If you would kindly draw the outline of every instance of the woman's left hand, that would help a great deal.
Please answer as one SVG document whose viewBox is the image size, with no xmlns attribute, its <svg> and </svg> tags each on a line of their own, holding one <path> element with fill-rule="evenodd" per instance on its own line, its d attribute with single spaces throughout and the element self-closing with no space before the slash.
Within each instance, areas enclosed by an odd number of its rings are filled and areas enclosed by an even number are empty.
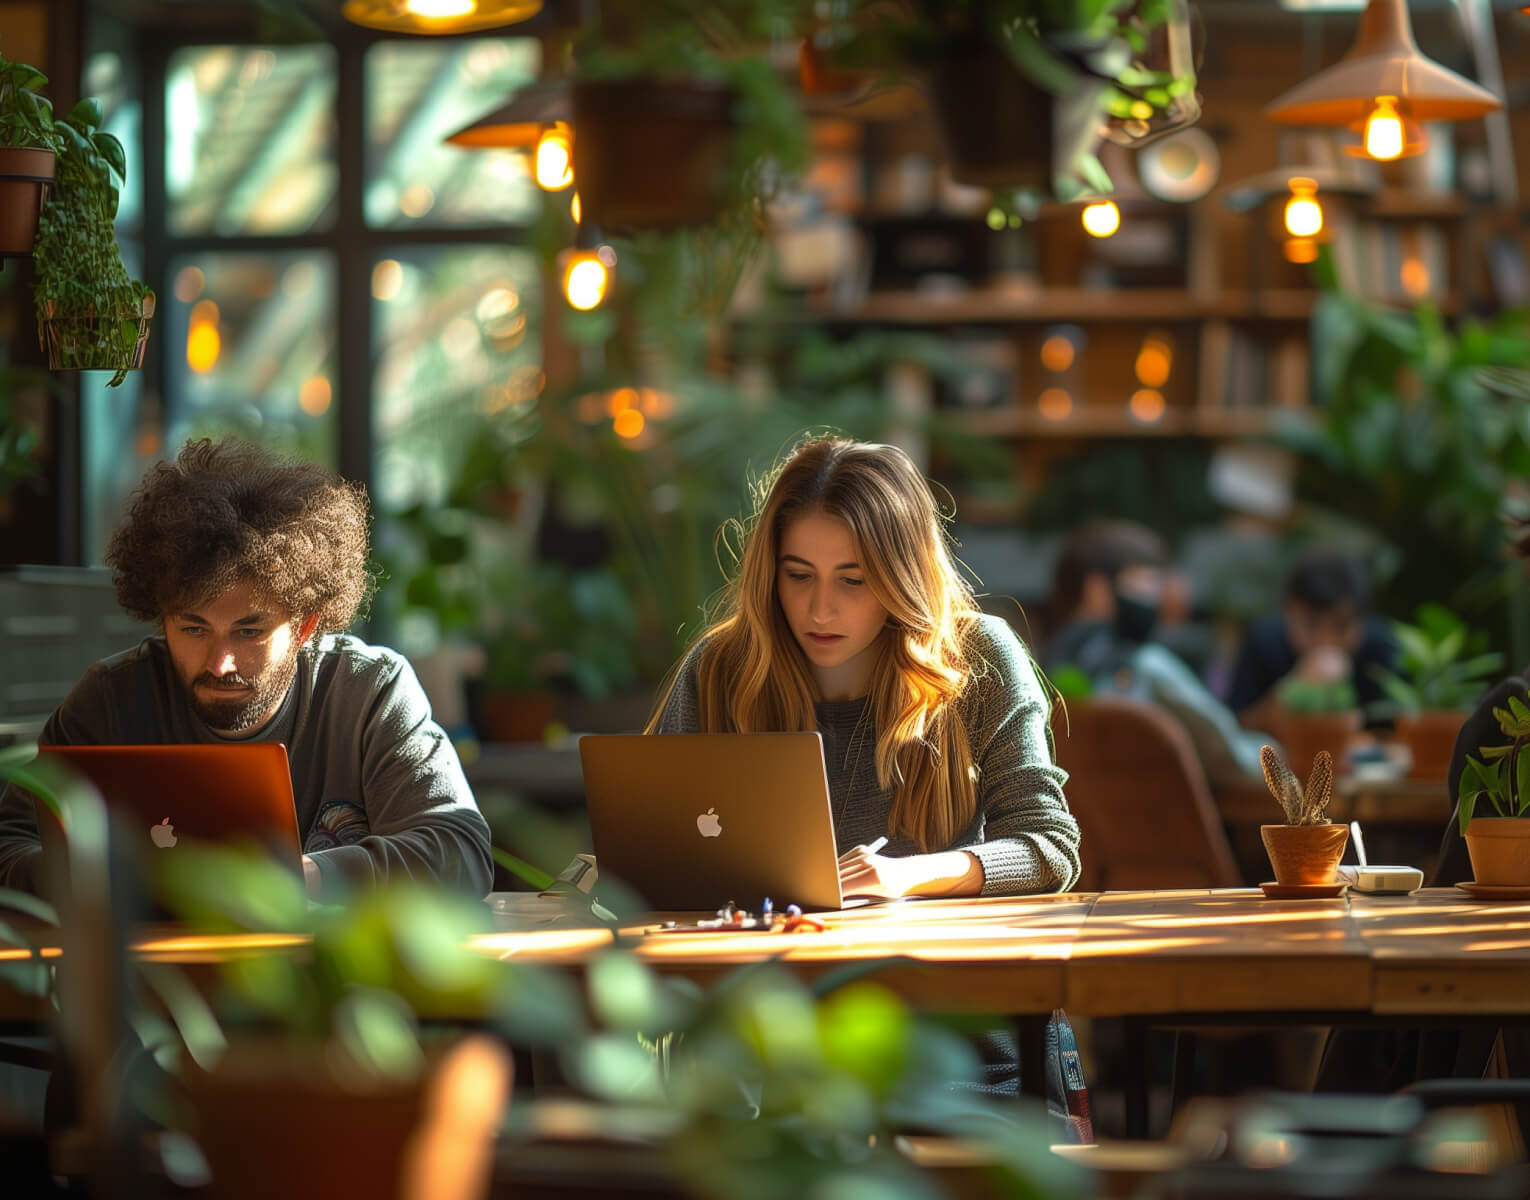
<svg viewBox="0 0 1530 1200">
<path fill-rule="evenodd" d="M 869 851 L 865 845 L 858 845 L 845 852 L 839 859 L 839 877 L 841 893 L 846 896 L 869 896 L 881 899 L 894 899 L 906 894 L 912 882 L 904 868 L 908 860 L 890 857 Z"/>
</svg>

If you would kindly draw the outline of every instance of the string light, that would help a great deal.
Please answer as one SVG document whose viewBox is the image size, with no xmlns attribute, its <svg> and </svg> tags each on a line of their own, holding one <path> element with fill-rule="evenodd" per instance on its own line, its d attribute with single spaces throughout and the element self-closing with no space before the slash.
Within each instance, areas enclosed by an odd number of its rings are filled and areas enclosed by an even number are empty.
<svg viewBox="0 0 1530 1200">
<path fill-rule="evenodd" d="M 1316 180 L 1306 177 L 1293 177 L 1289 182 L 1292 195 L 1285 204 L 1284 219 L 1286 231 L 1294 238 L 1315 238 L 1323 229 L 1324 220 L 1321 206 L 1315 199 L 1317 188 Z"/>
<path fill-rule="evenodd" d="M 608 264 L 598 250 L 578 250 L 571 253 L 564 270 L 563 287 L 565 297 L 570 306 L 580 311 L 589 311 L 599 306 L 603 301 L 609 289 L 611 271 Z"/>
<path fill-rule="evenodd" d="M 558 191 L 573 184 L 572 155 L 572 132 L 570 126 L 560 121 L 545 127 L 538 138 L 534 152 L 534 173 L 537 184 L 546 191 Z"/>
</svg>

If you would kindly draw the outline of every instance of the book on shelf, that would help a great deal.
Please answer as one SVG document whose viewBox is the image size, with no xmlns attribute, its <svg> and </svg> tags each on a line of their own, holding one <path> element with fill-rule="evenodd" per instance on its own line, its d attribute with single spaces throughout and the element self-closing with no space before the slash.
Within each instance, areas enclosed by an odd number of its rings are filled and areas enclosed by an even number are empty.
<svg viewBox="0 0 1530 1200">
<path fill-rule="evenodd" d="M 1307 406 L 1310 392 L 1310 361 L 1305 335 L 1290 333 L 1277 337 L 1260 337 L 1242 329 L 1220 325 L 1206 332 L 1217 341 L 1203 357 L 1203 368 L 1210 372 L 1207 379 L 1220 390 L 1208 394 L 1211 408 L 1224 410 L 1258 408 L 1298 409 Z"/>
</svg>

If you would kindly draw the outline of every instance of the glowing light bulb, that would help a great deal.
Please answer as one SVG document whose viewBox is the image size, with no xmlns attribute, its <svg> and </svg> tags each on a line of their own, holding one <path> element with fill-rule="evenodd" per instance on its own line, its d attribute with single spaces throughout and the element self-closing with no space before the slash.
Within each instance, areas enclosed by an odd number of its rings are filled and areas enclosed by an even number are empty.
<svg viewBox="0 0 1530 1200">
<path fill-rule="evenodd" d="M 1106 238 L 1115 234 L 1120 227 L 1121 217 L 1119 209 L 1115 203 L 1109 200 L 1089 204 L 1082 211 L 1082 227 L 1091 235 L 1098 238 Z"/>
<path fill-rule="evenodd" d="M 476 0 L 407 0 L 405 9 L 417 16 L 428 19 L 449 19 L 463 16 L 473 13 L 477 8 Z"/>
<path fill-rule="evenodd" d="M 557 191 L 571 185 L 573 181 L 571 135 L 568 126 L 560 121 L 542 130 L 534 151 L 534 170 L 536 181 L 544 190 Z"/>
<path fill-rule="evenodd" d="M 1307 178 L 1298 177 L 1290 179 L 1289 184 L 1292 194 L 1284 209 L 1284 221 L 1286 230 L 1291 236 L 1299 238 L 1312 238 L 1322 231 L 1324 219 L 1321 205 L 1315 200 L 1316 182 Z"/>
<path fill-rule="evenodd" d="M 582 219 L 582 208 L 579 196 L 577 192 L 572 193 L 571 199 L 570 210 L 572 220 L 576 224 L 580 223 Z"/>
<path fill-rule="evenodd" d="M 569 259 L 563 277 L 564 294 L 569 304 L 577 310 L 588 311 L 598 306 L 604 299 L 608 290 L 610 278 L 610 269 L 596 251 L 576 251 Z"/>
<path fill-rule="evenodd" d="M 1366 120 L 1364 130 L 1365 155 L 1377 160 L 1390 161 L 1402 156 L 1405 146 L 1404 128 L 1402 119 L 1396 110 L 1396 97 L 1379 96 Z"/>
</svg>

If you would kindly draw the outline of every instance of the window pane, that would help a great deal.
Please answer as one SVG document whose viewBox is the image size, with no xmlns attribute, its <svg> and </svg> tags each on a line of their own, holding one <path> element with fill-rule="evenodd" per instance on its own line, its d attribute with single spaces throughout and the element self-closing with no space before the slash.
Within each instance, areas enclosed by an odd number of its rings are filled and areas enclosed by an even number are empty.
<svg viewBox="0 0 1530 1200">
<path fill-rule="evenodd" d="M 208 46 L 179 50 L 172 55 L 166 81 L 166 179 L 169 202 L 168 224 L 172 234 L 288 234 L 328 228 L 333 224 L 337 183 L 334 104 L 336 81 L 335 52 L 329 45 L 305 46 Z"/>
<path fill-rule="evenodd" d="M 536 77 L 540 56 L 539 42 L 525 38 L 442 41 L 382 41 L 366 51 L 367 149 L 366 219 L 371 226 L 382 228 L 436 227 L 530 222 L 538 207 L 537 190 L 528 173 L 525 155 L 511 150 L 462 148 L 446 144 L 442 139 L 490 111 Z"/>
<path fill-rule="evenodd" d="M 276 254 L 202 253 L 172 259 L 168 275 L 171 295 L 163 302 L 162 350 L 169 363 L 169 444 L 174 447 L 187 437 L 233 434 L 334 466 L 336 459 L 335 385 L 337 381 L 335 271 L 331 255 L 321 252 L 296 251 Z"/>
<path fill-rule="evenodd" d="M 505 247 L 410 249 L 378 262 L 373 271 L 375 362 L 373 389 L 377 453 L 374 499 L 380 510 L 397 512 L 415 503 L 444 503 L 466 448 L 498 423 L 509 423 L 539 394 L 542 385 L 538 323 L 540 291 L 537 263 L 532 252 Z"/>
</svg>

